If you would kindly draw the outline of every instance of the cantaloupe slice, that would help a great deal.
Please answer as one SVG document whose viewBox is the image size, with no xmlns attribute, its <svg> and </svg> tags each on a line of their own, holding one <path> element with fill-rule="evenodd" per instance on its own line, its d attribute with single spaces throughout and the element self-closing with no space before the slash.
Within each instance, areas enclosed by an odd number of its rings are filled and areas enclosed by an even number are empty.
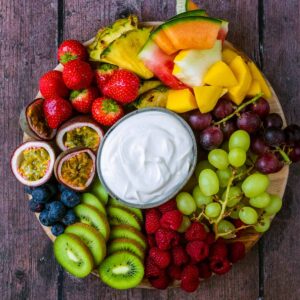
<svg viewBox="0 0 300 300">
<path fill-rule="evenodd" d="M 160 48 L 163 51 L 167 54 L 170 55 L 176 52 L 177 52 L 177 50 L 173 45 L 162 29 L 161 31 L 159 26 L 151 35 L 151 37 Z"/>
<path fill-rule="evenodd" d="M 222 61 L 218 61 L 210 67 L 204 77 L 204 83 L 209 85 L 223 87 L 230 87 L 234 86 L 238 84 L 237 80 L 235 76 L 227 64 Z"/>
<path fill-rule="evenodd" d="M 262 92 L 260 85 L 258 81 L 258 80 L 253 79 L 249 89 L 247 93 L 248 98 L 249 97 L 253 97 Z"/>
<path fill-rule="evenodd" d="M 222 52 L 222 59 L 226 64 L 230 64 L 233 59 L 239 55 L 236 52 L 230 48 L 224 48 Z"/>
<path fill-rule="evenodd" d="M 169 90 L 168 95 L 166 108 L 170 110 L 178 113 L 182 113 L 190 111 L 198 108 L 195 98 L 190 89 L 183 89 L 181 90 Z"/>
</svg>

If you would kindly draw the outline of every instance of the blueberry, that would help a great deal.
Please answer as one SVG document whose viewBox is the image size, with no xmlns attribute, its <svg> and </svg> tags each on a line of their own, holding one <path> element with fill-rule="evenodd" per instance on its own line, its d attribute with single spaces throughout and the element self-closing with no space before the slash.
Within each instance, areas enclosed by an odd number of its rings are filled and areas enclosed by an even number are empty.
<svg viewBox="0 0 300 300">
<path fill-rule="evenodd" d="M 24 192 L 28 194 L 31 194 L 33 190 L 33 188 L 28 186 L 24 186 Z"/>
<path fill-rule="evenodd" d="M 77 218 L 73 210 L 71 209 L 70 208 L 62 219 L 61 222 L 65 225 L 69 225 L 74 224 L 77 220 Z"/>
<path fill-rule="evenodd" d="M 65 228 L 63 224 L 57 223 L 58 224 L 54 224 L 51 228 L 51 231 L 53 235 L 58 236 L 62 234 L 64 232 Z"/>
<path fill-rule="evenodd" d="M 44 204 L 40 203 L 36 203 L 33 198 L 32 200 L 31 198 L 31 201 L 30 199 L 28 203 L 29 205 L 29 209 L 33 212 L 41 212 L 44 208 Z"/>
<path fill-rule="evenodd" d="M 64 190 L 61 195 L 61 199 L 60 199 L 62 203 L 66 206 L 71 208 L 74 207 L 80 203 L 80 199 L 79 195 L 75 192 L 71 190 Z"/>
<path fill-rule="evenodd" d="M 49 206 L 47 206 L 49 220 L 53 222 L 57 222 L 61 220 L 64 216 L 66 212 L 66 208 L 63 204 L 62 202 L 58 201 L 54 201 L 50 203 L 49 202 Z"/>
<path fill-rule="evenodd" d="M 33 198 L 36 203 L 40 203 L 45 204 L 47 202 L 48 202 L 50 196 L 49 193 L 48 189 L 45 187 L 39 187 L 35 189 L 34 189 L 31 194 Z"/>
<path fill-rule="evenodd" d="M 50 226 L 55 222 L 50 221 L 49 217 L 49 213 L 48 211 L 44 209 L 40 214 L 39 217 L 39 221 L 40 221 L 42 225 L 46 226 Z"/>
<path fill-rule="evenodd" d="M 65 186 L 62 184 L 58 184 L 58 188 L 61 193 L 65 190 L 71 190 L 69 189 Z"/>
</svg>

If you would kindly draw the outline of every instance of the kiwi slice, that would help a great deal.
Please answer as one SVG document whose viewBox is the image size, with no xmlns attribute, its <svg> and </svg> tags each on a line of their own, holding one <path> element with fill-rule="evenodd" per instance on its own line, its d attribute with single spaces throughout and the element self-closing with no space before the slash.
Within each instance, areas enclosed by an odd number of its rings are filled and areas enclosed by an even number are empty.
<svg viewBox="0 0 300 300">
<path fill-rule="evenodd" d="M 77 277 L 81 278 L 85 277 L 90 274 L 93 269 L 94 264 L 93 263 L 93 258 L 91 253 L 87 247 L 80 239 L 80 238 L 73 234 L 68 233 L 64 233 L 59 235 L 54 242 L 54 254 L 59 264 L 66 270 L 71 274 Z"/>
<path fill-rule="evenodd" d="M 118 251 L 124 251 L 122 250 L 128 251 L 134 254 L 139 257 L 143 262 L 144 258 L 144 254 L 145 256 L 144 250 L 140 245 L 139 243 L 132 239 L 122 238 L 118 238 L 120 239 L 115 239 L 111 241 L 108 247 L 108 253 L 111 254 Z"/>
<path fill-rule="evenodd" d="M 94 207 L 102 213 L 106 215 L 106 211 L 105 207 L 101 201 L 94 195 L 91 193 L 83 193 L 80 198 L 82 204 L 87 204 Z"/>
<path fill-rule="evenodd" d="M 108 240 L 109 236 L 110 228 L 105 215 L 92 206 L 91 206 L 87 204 L 78 204 L 74 209 L 75 215 L 79 218 L 80 222 L 86 224 L 90 225 L 100 232 L 106 241 Z"/>
<path fill-rule="evenodd" d="M 91 186 L 89 190 L 89 192 L 93 194 L 105 205 L 107 204 L 108 200 L 108 194 L 104 187 L 101 183 L 99 179 L 97 178 L 95 178 L 95 179 Z"/>
<path fill-rule="evenodd" d="M 83 243 L 87 246 L 90 251 L 92 255 L 94 260 L 95 266 L 99 265 L 106 255 L 106 243 L 102 235 L 96 229 L 89 225 L 81 223 L 76 223 L 69 226 L 65 229 L 65 233 L 70 233 L 75 235 L 79 237 Z"/>
<path fill-rule="evenodd" d="M 144 276 L 144 267 L 142 261 L 135 255 L 130 252 L 126 251 L 120 251 L 114 253 L 106 258 L 101 264 L 98 270 L 99 272 L 100 279 L 109 286 L 113 288 L 122 290 L 132 288 L 137 286 L 142 280 Z"/>
<path fill-rule="evenodd" d="M 129 225 L 137 229 L 137 230 L 141 230 L 141 226 L 139 221 L 135 214 L 125 208 L 117 207 L 113 206 L 109 206 L 107 209 L 107 213 L 109 217 L 109 224 L 112 225 L 120 225 L 122 224 Z"/>
<path fill-rule="evenodd" d="M 129 211 L 130 211 L 136 215 L 140 222 L 143 222 L 143 215 L 141 210 L 137 208 L 127 206 L 118 200 L 113 198 L 110 198 L 108 202 L 108 205 L 111 206 L 119 207 L 127 209 Z"/>
<path fill-rule="evenodd" d="M 133 227 L 132 226 L 124 225 L 120 225 L 116 226 L 113 226 L 111 229 L 110 235 L 110 239 L 113 239 L 126 238 L 134 240 L 145 250 L 147 247 L 147 243 L 145 238 L 142 233 Z"/>
</svg>

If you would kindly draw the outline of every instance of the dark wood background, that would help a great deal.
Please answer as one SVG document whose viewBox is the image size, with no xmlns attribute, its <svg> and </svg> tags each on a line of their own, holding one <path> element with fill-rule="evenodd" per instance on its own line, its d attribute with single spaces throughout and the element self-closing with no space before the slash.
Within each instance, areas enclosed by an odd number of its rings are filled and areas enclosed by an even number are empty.
<svg viewBox="0 0 300 300">
<path fill-rule="evenodd" d="M 37 81 L 42 74 L 56 65 L 56 46 L 64 39 L 72 38 L 84 41 L 90 39 L 96 32 L 98 28 L 130 13 L 135 13 L 143 20 L 163 20 L 175 14 L 175 0 L 0 0 L 0 7 L 0 145 L 1 149 L 0 170 L 1 174 L 0 203 L 0 299 L 130 299 L 183 299 L 188 295 L 178 289 L 171 289 L 164 291 L 135 289 L 128 291 L 117 291 L 104 286 L 97 278 L 90 276 L 84 280 L 77 280 L 64 273 L 53 257 L 51 241 L 44 234 L 33 214 L 29 212 L 22 187 L 11 175 L 9 162 L 12 151 L 22 140 L 22 133 L 18 126 L 18 117 L 22 107 L 33 99 L 37 91 Z M 259 64 L 271 82 L 279 97 L 288 121 L 300 123 L 300 66 L 300 29 L 299 0 L 208 0 L 196 1 L 212 15 L 228 19 L 230 23 L 229 39 L 242 49 Z M 300 165 L 292 166 L 284 200 L 284 207 L 273 222 L 272 227 L 251 253 L 228 274 L 214 278 L 202 284 L 197 293 L 189 295 L 189 299 L 222 299 L 229 300 L 267 299 L 271 300 L 300 299 L 300 244 L 299 240 L 300 224 L 300 194 L 299 187 Z"/>
</svg>

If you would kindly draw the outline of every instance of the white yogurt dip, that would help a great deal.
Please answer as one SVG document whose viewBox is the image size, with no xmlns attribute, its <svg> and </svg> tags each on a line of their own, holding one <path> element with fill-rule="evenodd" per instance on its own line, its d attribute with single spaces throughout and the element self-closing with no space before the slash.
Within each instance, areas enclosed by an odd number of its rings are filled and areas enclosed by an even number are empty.
<svg viewBox="0 0 300 300">
<path fill-rule="evenodd" d="M 185 182 L 193 165 L 194 151 L 194 145 L 191 134 L 181 121 L 177 117 L 162 110 L 147 110 L 133 115 L 123 120 L 109 133 L 104 141 L 100 152 L 101 156 L 98 160 L 98 166 L 103 181 L 112 194 L 124 201 L 133 205 L 153 204 L 167 198 L 170 195 Z"/>
</svg>

